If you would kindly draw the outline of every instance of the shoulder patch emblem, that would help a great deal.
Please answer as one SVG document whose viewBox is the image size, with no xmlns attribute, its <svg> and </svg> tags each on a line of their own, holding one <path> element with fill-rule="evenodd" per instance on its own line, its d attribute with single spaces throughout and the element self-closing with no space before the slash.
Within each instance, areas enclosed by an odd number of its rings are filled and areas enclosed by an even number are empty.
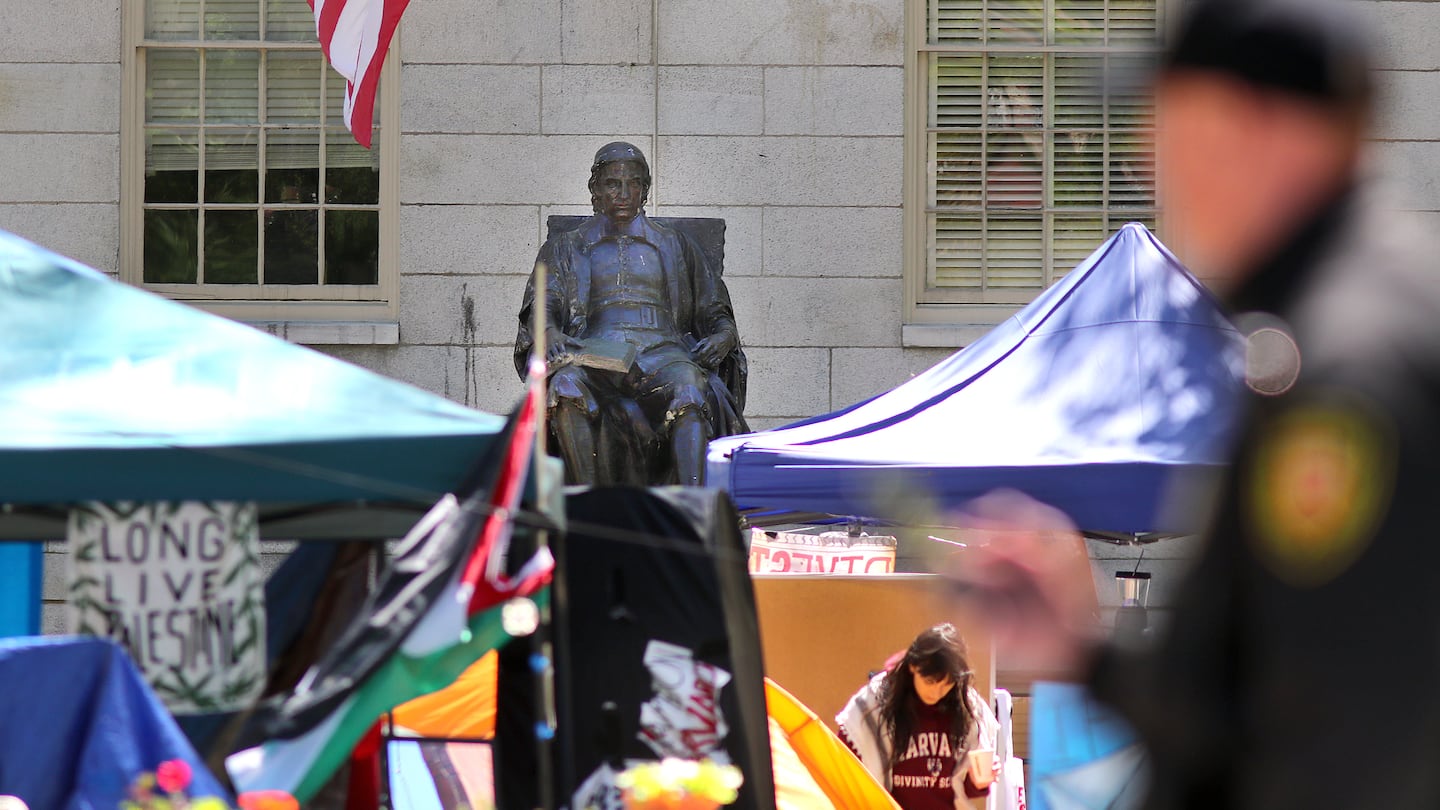
<svg viewBox="0 0 1440 810">
<path fill-rule="evenodd" d="M 1269 422 L 1253 458 L 1248 493 L 1249 521 L 1257 555 L 1279 578 L 1299 587 L 1325 584 L 1348 568 L 1367 548 L 1389 505 L 1396 461 L 1390 436 L 1370 416 L 1357 408 L 1311 406 L 1290 411 Z"/>
</svg>

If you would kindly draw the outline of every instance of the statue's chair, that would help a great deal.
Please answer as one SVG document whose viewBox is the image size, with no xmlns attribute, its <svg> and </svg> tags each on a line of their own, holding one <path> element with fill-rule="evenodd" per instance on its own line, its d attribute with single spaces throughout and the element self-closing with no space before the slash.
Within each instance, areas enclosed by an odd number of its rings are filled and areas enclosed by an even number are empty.
<svg viewBox="0 0 1440 810">
<path fill-rule="evenodd" d="M 600 479 L 620 484 L 644 485 L 676 482 L 672 460 L 663 436 L 655 428 L 652 420 L 635 400 L 620 399 L 602 403 L 596 433 L 597 469 Z M 725 220 L 717 218 L 651 217 L 652 221 L 687 235 L 698 245 L 708 264 L 723 277 Z M 712 435 L 718 435 L 716 414 L 733 410 L 729 422 L 743 427 L 744 383 L 743 355 L 737 351 L 740 365 L 738 391 L 728 391 L 735 404 L 733 408 L 720 401 L 726 389 L 713 372 L 708 395 Z M 547 218 L 547 240 L 577 227 L 588 217 L 567 215 L 553 215 Z"/>
</svg>

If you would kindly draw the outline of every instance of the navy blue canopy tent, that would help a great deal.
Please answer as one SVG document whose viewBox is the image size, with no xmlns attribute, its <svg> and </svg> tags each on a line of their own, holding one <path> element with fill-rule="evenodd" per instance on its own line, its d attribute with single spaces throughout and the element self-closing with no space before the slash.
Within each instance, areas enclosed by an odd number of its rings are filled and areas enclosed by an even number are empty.
<svg viewBox="0 0 1440 810">
<path fill-rule="evenodd" d="M 1016 489 L 1064 511 L 1084 530 L 1131 534 L 1195 530 L 1188 515 L 1168 507 L 1169 496 L 1193 477 L 1202 481 L 1222 465 L 1242 398 L 1244 341 L 1209 292 L 1142 226 L 1130 223 L 1068 275 L 978 341 L 901 386 L 847 409 L 774 430 L 717 439 L 709 451 L 709 483 L 727 489 L 753 522 L 779 522 L 797 514 L 857 516 L 903 525 L 941 525 L 968 501 L 998 488 Z"/>
</svg>

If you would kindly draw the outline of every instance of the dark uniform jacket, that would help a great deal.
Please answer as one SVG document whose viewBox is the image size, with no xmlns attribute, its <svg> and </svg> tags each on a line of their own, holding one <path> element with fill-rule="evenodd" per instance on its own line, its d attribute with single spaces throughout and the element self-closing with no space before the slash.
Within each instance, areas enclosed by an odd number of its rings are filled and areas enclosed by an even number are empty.
<svg viewBox="0 0 1440 810">
<path fill-rule="evenodd" d="M 1440 808 L 1440 365 L 1440 248 L 1412 215 L 1385 211 L 1369 189 L 1346 194 L 1310 223 L 1231 299 L 1242 329 L 1271 329 L 1250 344 L 1259 375 L 1251 408 L 1205 549 L 1181 589 L 1172 622 L 1149 654 L 1110 648 L 1098 657 L 1091 681 L 1098 696 L 1118 708 L 1140 731 L 1152 754 L 1150 808 Z M 1283 373 L 1298 360 L 1298 378 Z"/>
</svg>

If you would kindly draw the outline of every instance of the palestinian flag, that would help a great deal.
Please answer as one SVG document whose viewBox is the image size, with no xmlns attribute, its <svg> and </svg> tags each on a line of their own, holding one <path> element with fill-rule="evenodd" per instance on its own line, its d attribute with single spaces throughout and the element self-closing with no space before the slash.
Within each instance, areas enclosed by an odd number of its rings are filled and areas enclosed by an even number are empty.
<svg viewBox="0 0 1440 810">
<path fill-rule="evenodd" d="M 509 639 L 500 622 L 502 605 L 516 596 L 546 601 L 554 561 L 545 550 L 534 555 L 513 578 L 505 575 L 503 561 L 532 458 L 544 380 L 532 368 L 525 398 L 490 456 L 464 489 L 464 499 L 448 494 L 413 528 L 393 557 L 378 588 L 334 646 L 306 674 L 291 694 L 256 711 L 265 742 L 227 757 L 226 767 L 238 791 L 283 790 L 306 804 L 331 777 L 380 718 L 397 705 L 448 686 L 471 664 Z"/>
</svg>

